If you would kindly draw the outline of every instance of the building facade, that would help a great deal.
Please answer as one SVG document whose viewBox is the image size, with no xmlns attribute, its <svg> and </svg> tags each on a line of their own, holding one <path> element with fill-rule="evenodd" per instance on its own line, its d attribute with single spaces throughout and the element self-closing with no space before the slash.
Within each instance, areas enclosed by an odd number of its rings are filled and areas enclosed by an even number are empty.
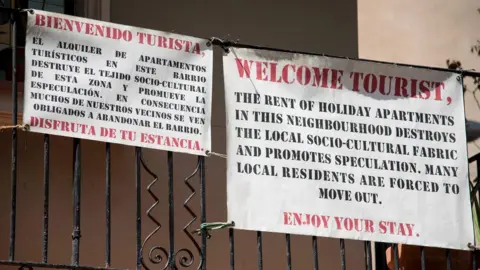
<svg viewBox="0 0 480 270">
<path fill-rule="evenodd" d="M 214 36 L 234 40 L 238 39 L 243 43 L 300 51 L 413 64 L 444 67 L 447 59 L 459 59 L 466 68 L 480 67 L 480 58 L 470 53 L 470 48 L 480 36 L 476 28 L 480 22 L 476 0 L 450 1 L 446 0 L 404 1 L 358 0 L 276 2 L 255 0 L 233 1 L 176 1 L 84 0 L 80 1 L 62 0 L 41 2 L 24 0 L 20 7 L 42 9 L 117 23 L 207 38 Z M 43 217 L 44 135 L 19 131 L 18 159 L 16 260 L 42 261 Z M 136 264 L 136 249 L 135 152 L 133 147 L 112 145 L 111 162 L 112 267 L 134 269 Z M 81 231 L 80 261 L 82 265 L 105 265 L 105 143 L 81 141 L 82 172 Z M 72 237 L 72 211 L 73 139 L 52 136 L 50 140 L 49 263 L 70 264 Z M 195 247 L 182 231 L 192 218 L 183 205 L 191 192 L 183 181 L 195 170 L 197 157 L 174 153 L 174 174 L 175 244 L 177 249 L 187 248 L 195 252 Z M 226 161 L 218 157 L 209 157 L 206 161 L 206 200 L 207 222 L 226 221 Z M 8 259 L 10 203 L 11 132 L 0 132 L 0 220 L 5 221 L 0 223 L 0 259 Z M 154 213 L 162 224 L 162 228 L 151 241 L 157 245 L 167 247 L 169 243 L 168 221 L 167 152 L 143 149 L 144 160 L 160 179 L 153 189 L 161 201 Z M 214 152 L 225 153 L 225 111 L 222 74 L 221 50 L 215 50 L 213 83 L 212 148 Z M 257 236 L 255 232 L 235 231 L 235 269 L 257 269 Z M 212 238 L 208 240 L 207 269 L 229 269 L 229 238 L 228 229 L 212 232 Z M 285 235 L 263 233 L 263 269 L 281 269 L 286 267 Z M 313 269 L 312 237 L 291 236 L 292 269 Z M 342 269 L 339 239 L 318 238 L 318 258 L 321 269 Z M 364 242 L 346 240 L 345 245 L 347 269 L 365 269 Z M 11 123 L 11 91 L 7 68 L 0 83 L 0 120 L 3 126 Z M 467 117 L 480 121 L 479 108 L 472 92 L 467 92 L 465 98 Z M 142 211 L 146 212 L 153 202 L 145 190 L 153 178 L 143 170 L 142 175 Z M 156 227 L 144 217 L 142 226 L 143 238 Z M 200 214 L 199 193 L 188 203 L 195 213 Z M 469 147 L 470 155 L 476 154 L 480 149 L 473 142 Z M 199 179 L 191 179 L 192 185 L 199 191 Z M 188 230 L 198 229 L 200 223 L 198 218 Z M 22 97 L 19 93 L 19 112 L 22 112 Z M 196 255 L 194 269 L 200 259 Z M 2 43 L 9 43 L 5 35 Z M 19 92 L 24 87 L 20 81 Z M 4 32 L 9 33 L 9 29 L 4 27 Z"/>
</svg>

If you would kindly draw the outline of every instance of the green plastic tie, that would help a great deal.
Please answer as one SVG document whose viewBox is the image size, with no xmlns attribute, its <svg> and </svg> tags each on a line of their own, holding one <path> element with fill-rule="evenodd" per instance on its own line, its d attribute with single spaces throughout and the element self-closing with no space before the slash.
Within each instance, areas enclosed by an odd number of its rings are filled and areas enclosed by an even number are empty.
<svg viewBox="0 0 480 270">
<path fill-rule="evenodd" d="M 232 222 L 220 222 L 204 223 L 200 224 L 200 228 L 192 232 L 197 234 L 200 235 L 203 230 L 205 230 L 207 234 L 207 238 L 211 238 L 211 233 L 210 235 L 209 231 L 216 230 L 233 227 L 235 226 L 235 224 L 232 220 Z"/>
</svg>

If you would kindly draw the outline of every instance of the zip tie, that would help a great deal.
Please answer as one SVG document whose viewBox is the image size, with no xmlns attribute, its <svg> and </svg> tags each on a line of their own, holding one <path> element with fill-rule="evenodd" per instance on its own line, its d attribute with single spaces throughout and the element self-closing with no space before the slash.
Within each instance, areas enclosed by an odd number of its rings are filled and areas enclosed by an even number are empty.
<svg viewBox="0 0 480 270">
<path fill-rule="evenodd" d="M 29 131 L 30 126 L 27 124 L 23 124 L 25 125 L 18 125 L 2 126 L 0 128 L 0 132 L 4 130 L 11 129 L 22 129 L 24 131 Z"/>
<path fill-rule="evenodd" d="M 196 233 L 197 235 L 201 235 L 202 231 L 205 230 L 207 235 L 207 239 L 209 239 L 211 238 L 211 234 L 208 232 L 212 230 L 216 230 L 233 227 L 235 226 L 235 224 L 232 220 L 232 222 L 220 222 L 204 223 L 200 224 L 200 228 L 192 232 L 192 233 Z"/>
<path fill-rule="evenodd" d="M 470 243 L 469 242 L 467 246 L 471 249 L 475 251 L 476 251 L 480 250 L 480 247 L 478 246 L 476 246 Z"/>
<path fill-rule="evenodd" d="M 34 14 L 34 10 L 32 9 L 22 9 L 18 11 L 21 13 L 27 13 Z"/>
<path fill-rule="evenodd" d="M 206 155 L 209 157 L 213 156 L 217 156 L 222 158 L 227 159 L 227 155 L 225 154 L 218 153 L 214 152 L 206 151 Z"/>
<path fill-rule="evenodd" d="M 215 37 L 211 37 L 208 41 L 206 45 L 209 47 L 213 45 L 218 45 L 223 49 L 225 53 L 229 53 L 229 49 L 227 45 L 225 44 L 230 43 L 230 42 L 222 40 L 222 39 Z"/>
</svg>

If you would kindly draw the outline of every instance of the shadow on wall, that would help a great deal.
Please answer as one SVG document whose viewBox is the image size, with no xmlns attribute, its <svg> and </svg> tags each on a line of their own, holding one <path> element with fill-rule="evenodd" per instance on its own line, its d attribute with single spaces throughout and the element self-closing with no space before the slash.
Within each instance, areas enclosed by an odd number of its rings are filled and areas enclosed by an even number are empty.
<svg viewBox="0 0 480 270">
<path fill-rule="evenodd" d="M 244 43 L 295 50 L 353 57 L 358 57 L 357 28 L 357 1 L 313 1 L 301 0 L 294 2 L 248 0 L 224 2 L 220 0 L 200 1 L 141 1 L 142 5 L 128 0 L 114 0 L 111 7 L 111 17 L 113 22 L 203 37 L 215 36 L 223 38 L 239 39 Z M 43 180 L 43 135 L 19 132 L 18 153 L 18 179 L 16 260 L 42 261 Z M 82 140 L 82 178 L 80 264 L 104 266 L 105 261 L 105 143 Z M 136 244 L 135 159 L 133 147 L 112 145 L 112 267 L 135 269 Z M 72 222 L 73 139 L 51 136 L 50 186 L 49 263 L 71 263 Z M 191 192 L 183 181 L 195 168 L 198 157 L 174 153 L 174 207 L 175 213 L 174 228 L 176 249 L 189 248 L 195 254 L 195 263 L 189 268 L 194 270 L 200 261 L 194 246 L 182 230 L 192 218 L 182 205 Z M 168 186 L 167 153 L 163 151 L 144 150 L 145 162 L 160 178 L 153 189 L 160 200 L 159 204 L 152 212 L 162 224 L 162 228 L 152 239 L 148 248 L 157 245 L 168 248 L 169 239 L 168 222 Z M 206 160 L 206 198 L 207 222 L 226 221 L 226 163 L 224 159 L 213 157 Z M 0 139 L 0 221 L 0 259 L 8 259 L 10 200 L 11 132 L 2 132 Z M 221 50 L 216 50 L 215 56 L 212 137 L 213 152 L 225 153 L 225 116 L 221 56 Z M 236 270 L 256 269 L 257 261 L 255 232 L 235 231 Z M 229 269 L 228 230 L 214 231 L 212 238 L 208 240 L 207 265 L 210 270 Z M 263 238 L 264 252 L 264 270 L 286 268 L 285 235 L 265 233 Z M 311 236 L 292 236 L 292 269 L 313 269 Z M 318 245 L 319 262 L 322 269 L 340 269 L 340 249 L 338 240 L 320 238 Z M 346 241 L 347 268 L 352 270 L 364 268 L 363 242 Z M 154 202 L 145 189 L 153 179 L 142 169 L 142 208 L 143 214 Z M 144 214 L 142 223 L 142 238 L 146 237 L 155 227 Z M 188 204 L 200 217 L 199 192 Z M 198 175 L 190 180 L 195 190 L 199 191 Z M 198 218 L 187 231 L 198 229 L 200 223 Z"/>
</svg>

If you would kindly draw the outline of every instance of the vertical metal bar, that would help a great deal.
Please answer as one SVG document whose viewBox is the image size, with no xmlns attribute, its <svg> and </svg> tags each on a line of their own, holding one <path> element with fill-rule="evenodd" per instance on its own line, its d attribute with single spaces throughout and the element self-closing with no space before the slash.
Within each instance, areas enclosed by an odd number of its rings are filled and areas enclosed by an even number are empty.
<svg viewBox="0 0 480 270">
<path fill-rule="evenodd" d="M 173 160 L 173 152 L 169 151 L 167 153 L 168 179 L 168 186 L 169 190 L 168 192 L 169 214 L 169 255 L 170 261 L 169 260 L 170 270 L 175 270 L 175 250 L 174 217 L 174 195 Z"/>
<path fill-rule="evenodd" d="M 421 268 L 422 270 L 426 270 L 425 252 L 425 250 L 423 246 L 419 247 L 421 248 Z"/>
<path fill-rule="evenodd" d="M 447 270 L 451 270 L 452 269 L 451 256 L 451 252 L 450 252 L 451 250 L 450 249 L 446 249 L 446 254 L 447 266 Z"/>
<path fill-rule="evenodd" d="M 43 243 L 42 250 L 43 248 L 42 257 L 42 262 L 47 264 L 48 258 L 48 236 L 49 228 L 48 230 L 49 224 L 49 173 L 50 163 L 49 165 L 50 159 L 50 148 L 49 143 L 50 139 L 49 135 L 44 135 L 44 208 L 43 231 Z"/>
<path fill-rule="evenodd" d="M 473 270 L 477 270 L 477 260 L 476 256 L 477 252 L 478 251 L 474 250 L 471 252 L 472 258 L 472 264 Z M 476 165 L 477 177 L 477 181 L 480 181 L 480 160 L 478 159 L 476 159 Z M 478 191 L 474 193 L 473 196 L 476 197 L 479 195 L 480 195 L 480 191 Z M 461 76 L 461 82 L 462 88 L 464 85 L 463 80 L 463 76 Z M 477 243 L 473 242 L 476 244 L 479 244 Z M 476 213 L 477 215 L 479 214 L 477 213 Z"/>
<path fill-rule="evenodd" d="M 10 224 L 9 254 L 9 260 L 15 260 L 15 249 L 16 227 L 16 212 L 17 168 L 17 129 L 13 127 L 12 132 L 11 161 L 11 201 Z M 11 15 L 12 33 L 12 125 L 17 125 L 17 110 L 18 112 L 17 103 L 17 78 L 16 74 L 17 62 L 17 23 L 18 15 L 16 11 L 12 11 Z"/>
<path fill-rule="evenodd" d="M 473 270 L 477 270 L 477 263 L 476 256 L 476 252 L 475 250 L 471 252 L 473 257 L 472 258 Z"/>
<path fill-rule="evenodd" d="M 393 248 L 394 264 L 394 268 L 395 270 L 399 270 L 399 261 L 398 246 L 397 244 L 393 244 L 392 250 Z"/>
<path fill-rule="evenodd" d="M 72 245 L 72 264 L 76 266 L 79 264 L 80 236 L 81 238 L 80 224 L 81 194 L 81 154 L 80 139 L 74 138 L 73 142 L 74 162 L 73 190 L 73 222 Z"/>
<path fill-rule="evenodd" d="M 364 242 L 364 247 L 365 265 L 365 269 L 368 270 L 372 270 L 372 264 L 371 247 L 371 242 L 367 241 Z"/>
<path fill-rule="evenodd" d="M 234 244 L 234 233 L 233 228 L 230 228 L 229 231 L 229 239 L 230 257 L 230 270 L 234 270 L 235 268 L 235 261 Z"/>
<path fill-rule="evenodd" d="M 111 263 L 111 151 L 111 147 L 110 143 L 106 143 L 106 161 L 105 159 L 106 165 L 106 240 L 106 246 L 105 263 L 106 267 L 110 267 Z"/>
<path fill-rule="evenodd" d="M 258 260 L 258 270 L 263 270 L 263 257 L 262 232 L 258 231 L 257 232 L 257 242 Z"/>
<path fill-rule="evenodd" d="M 201 199 L 200 203 L 201 217 L 201 223 L 206 223 L 206 190 L 205 167 L 205 157 L 201 156 L 199 157 L 200 169 L 200 187 Z M 201 233 L 201 248 L 202 264 L 201 269 L 204 270 L 206 269 L 206 262 L 207 254 L 206 256 L 207 248 L 206 242 L 207 238 L 207 232 L 204 228 Z"/>
<path fill-rule="evenodd" d="M 141 255 L 142 248 L 141 243 L 142 239 L 141 232 L 141 161 L 140 163 L 141 157 L 141 147 L 135 147 L 135 156 L 136 160 L 135 165 L 136 195 L 136 252 L 137 259 L 136 270 L 142 270 L 142 253 Z"/>
<path fill-rule="evenodd" d="M 319 269 L 318 258 L 317 238 L 316 236 L 313 236 L 312 239 L 312 244 L 313 258 L 314 270 L 318 270 Z"/>
<path fill-rule="evenodd" d="M 290 234 L 286 234 L 286 252 L 287 266 L 287 270 L 291 270 L 292 269 L 291 264 L 291 243 Z"/>
<path fill-rule="evenodd" d="M 344 239 L 340 239 L 340 246 L 341 262 L 341 270 L 346 270 L 345 252 L 345 246 Z"/>
</svg>

